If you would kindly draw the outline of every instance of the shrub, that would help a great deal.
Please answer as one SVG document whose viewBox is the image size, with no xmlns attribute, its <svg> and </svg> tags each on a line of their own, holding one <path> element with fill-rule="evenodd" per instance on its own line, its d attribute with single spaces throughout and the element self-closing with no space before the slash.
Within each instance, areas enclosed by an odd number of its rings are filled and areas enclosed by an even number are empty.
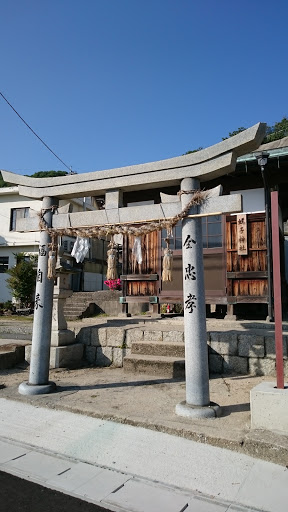
<svg viewBox="0 0 288 512">
<path fill-rule="evenodd" d="M 35 262 L 31 259 L 25 259 L 25 255 L 21 253 L 17 255 L 17 264 L 6 272 L 11 276 L 7 280 L 7 284 L 16 300 L 20 302 L 24 307 L 28 307 L 31 303 L 35 285 L 36 275 Z"/>
</svg>

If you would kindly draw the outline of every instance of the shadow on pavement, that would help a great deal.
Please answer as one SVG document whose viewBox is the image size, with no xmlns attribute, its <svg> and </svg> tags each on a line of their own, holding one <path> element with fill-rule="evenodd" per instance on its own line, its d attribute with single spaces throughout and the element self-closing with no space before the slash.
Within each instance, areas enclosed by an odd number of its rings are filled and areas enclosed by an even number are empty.
<svg viewBox="0 0 288 512">
<path fill-rule="evenodd" d="M 33 512 L 63 512 L 67 511 L 72 512 L 109 512 L 109 509 L 90 503 L 81 500 L 54 490 L 50 489 L 7 473 L 0 471 L 0 507 L 2 512 L 22 512 L 26 511 Z"/>
</svg>

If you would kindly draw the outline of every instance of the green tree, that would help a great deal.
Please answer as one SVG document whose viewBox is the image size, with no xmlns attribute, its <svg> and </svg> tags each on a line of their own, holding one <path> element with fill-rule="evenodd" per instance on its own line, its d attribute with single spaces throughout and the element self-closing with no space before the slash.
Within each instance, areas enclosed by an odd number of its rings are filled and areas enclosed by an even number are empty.
<svg viewBox="0 0 288 512">
<path fill-rule="evenodd" d="M 183 154 L 185 155 L 197 152 L 203 149 L 203 147 L 199 147 L 199 148 L 192 150 L 190 150 Z"/>
<path fill-rule="evenodd" d="M 33 174 L 29 177 L 36 178 L 41 178 L 52 177 L 65 176 L 69 173 L 66 171 L 57 171 L 51 170 L 49 171 L 40 171 Z"/>
<path fill-rule="evenodd" d="M 288 119 L 287 117 L 283 117 L 283 118 L 280 122 L 276 122 L 272 127 L 267 127 L 267 134 L 264 140 L 264 142 L 272 142 L 272 141 L 281 139 L 288 136 Z"/>
<path fill-rule="evenodd" d="M 244 127 L 239 127 L 238 129 L 232 132 L 229 132 L 228 137 L 221 138 L 223 139 L 221 140 L 225 140 L 238 134 L 246 130 L 246 128 Z"/>
<path fill-rule="evenodd" d="M 32 295 L 34 290 L 36 277 L 36 271 L 35 258 L 24 253 L 18 253 L 16 256 L 16 265 L 8 270 L 7 272 L 10 276 L 7 280 L 7 284 L 9 288 L 12 292 L 15 299 L 19 301 L 24 307 L 28 307 L 32 300 Z"/>
</svg>

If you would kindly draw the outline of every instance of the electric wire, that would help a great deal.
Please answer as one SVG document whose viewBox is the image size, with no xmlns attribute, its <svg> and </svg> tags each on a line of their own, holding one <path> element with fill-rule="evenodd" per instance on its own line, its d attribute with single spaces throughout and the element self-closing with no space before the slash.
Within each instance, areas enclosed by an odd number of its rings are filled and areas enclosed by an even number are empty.
<svg viewBox="0 0 288 512">
<path fill-rule="evenodd" d="M 0 95 L 16 114 L 21 120 L 28 128 L 40 141 L 62 164 L 68 169 L 70 173 L 72 168 L 67 165 L 66 164 L 49 146 L 45 143 L 29 125 L 21 116 L 11 104 L 3 94 L 0 90 Z"/>
</svg>

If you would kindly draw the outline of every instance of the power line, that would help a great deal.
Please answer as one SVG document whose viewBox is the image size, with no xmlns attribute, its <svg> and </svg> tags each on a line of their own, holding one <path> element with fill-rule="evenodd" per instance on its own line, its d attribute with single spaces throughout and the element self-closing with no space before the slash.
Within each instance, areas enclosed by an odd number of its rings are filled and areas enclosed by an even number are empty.
<svg viewBox="0 0 288 512">
<path fill-rule="evenodd" d="M 0 94 L 2 97 L 11 108 L 21 120 L 29 129 L 41 142 L 63 165 L 68 169 L 70 173 L 72 173 L 71 168 L 71 166 L 66 165 L 64 161 L 43 141 L 37 134 L 28 124 L 15 109 L 6 98 L 0 90 Z"/>
</svg>

